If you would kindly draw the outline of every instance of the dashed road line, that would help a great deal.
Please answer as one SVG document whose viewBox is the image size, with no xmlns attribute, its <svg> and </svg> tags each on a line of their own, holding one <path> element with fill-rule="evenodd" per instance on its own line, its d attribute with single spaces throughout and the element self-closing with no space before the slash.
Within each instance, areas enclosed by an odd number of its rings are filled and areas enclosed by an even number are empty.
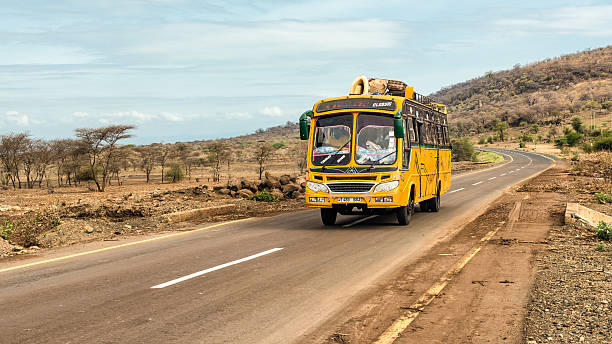
<svg viewBox="0 0 612 344">
<path fill-rule="evenodd" d="M 447 192 L 447 194 L 449 194 L 460 191 L 464 190 L 466 188 L 461 188 L 457 189 Z"/>
<path fill-rule="evenodd" d="M 477 182 L 471 185 L 475 186 L 478 185 L 482 183 L 482 181 L 478 181 L 480 182 Z"/>
<path fill-rule="evenodd" d="M 242 219 L 218 223 L 207 226 L 189 231 L 178 232 L 137 241 L 117 245 L 68 255 L 48 259 L 10 267 L 2 269 L 0 269 L 0 273 L 23 268 L 59 261 L 82 256 L 111 250 L 141 244 L 164 239 L 180 236 L 191 234 L 230 224 L 246 221 L 252 218 Z"/>
<path fill-rule="evenodd" d="M 504 173 L 499 176 L 505 176 L 507 174 L 505 173 Z"/>
<path fill-rule="evenodd" d="M 190 279 L 218 270 L 234 265 L 251 260 L 269 254 L 282 250 L 284 248 L 275 248 L 265 251 L 243 258 L 236 260 L 207 269 L 203 270 L 163 283 L 150 287 L 153 289 L 159 289 L 182 282 L 186 280 Z"/>
<path fill-rule="evenodd" d="M 488 180 L 492 180 L 497 178 L 495 177 L 490 177 L 492 178 L 488 178 Z"/>
</svg>

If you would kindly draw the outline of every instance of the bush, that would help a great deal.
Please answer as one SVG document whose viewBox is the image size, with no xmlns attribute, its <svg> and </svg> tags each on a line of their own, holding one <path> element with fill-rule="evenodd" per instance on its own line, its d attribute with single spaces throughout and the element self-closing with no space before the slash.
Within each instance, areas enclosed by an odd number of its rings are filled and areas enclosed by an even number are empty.
<svg viewBox="0 0 612 344">
<path fill-rule="evenodd" d="M 78 171 L 76 176 L 77 180 L 82 181 L 93 181 L 94 179 L 91 169 L 89 165 L 84 165 L 86 166 L 81 166 Z M 97 176 L 100 176 L 102 173 L 102 169 L 100 166 L 96 165 L 94 167 Z"/>
<path fill-rule="evenodd" d="M 479 144 L 485 144 L 486 142 L 486 141 L 485 137 L 480 137 L 478 143 Z"/>
<path fill-rule="evenodd" d="M 282 141 L 278 142 L 277 142 L 273 144 L 273 148 L 278 149 L 285 148 L 286 146 L 286 144 Z"/>
<path fill-rule="evenodd" d="M 583 135 L 577 132 L 571 132 L 566 135 L 565 136 L 565 137 L 567 144 L 568 145 L 572 147 L 577 145 L 578 142 L 582 139 Z"/>
<path fill-rule="evenodd" d="M 6 240 L 14 233 L 14 227 L 13 223 L 7 220 L 8 221 L 4 221 L 4 223 L 0 224 L 0 237 L 1 237 Z"/>
<path fill-rule="evenodd" d="M 612 151 L 612 136 L 606 136 L 608 137 L 603 137 L 595 141 L 593 145 L 593 149 L 599 151 L 603 150 L 607 150 Z"/>
<path fill-rule="evenodd" d="M 605 243 L 602 241 L 601 241 L 597 244 L 596 249 L 598 251 L 605 251 Z"/>
<path fill-rule="evenodd" d="M 583 127 L 582 123 L 582 119 L 578 117 L 573 117 L 571 121 L 572 121 L 571 124 L 573 128 L 576 132 L 582 132 L 584 128 Z"/>
<path fill-rule="evenodd" d="M 596 200 L 600 203 L 603 204 L 608 203 L 612 203 L 612 195 L 609 195 L 605 193 L 596 193 L 595 196 Z"/>
<path fill-rule="evenodd" d="M 608 224 L 603 221 L 600 221 L 596 229 L 595 230 L 595 234 L 599 239 L 604 240 L 610 240 L 612 237 L 612 224 Z"/>
<path fill-rule="evenodd" d="M 490 135 L 487 139 L 487 143 L 492 144 L 494 141 L 493 137 L 491 136 Z"/>
<path fill-rule="evenodd" d="M 259 192 L 248 198 L 250 200 L 260 201 L 265 202 L 275 202 L 277 199 L 277 197 L 269 192 L 268 190 L 263 190 Z"/>
<path fill-rule="evenodd" d="M 466 138 L 452 141 L 452 161 L 472 161 L 474 157 L 474 145 Z"/>
<path fill-rule="evenodd" d="M 519 143 L 519 147 L 521 148 L 525 148 L 526 145 L 524 141 L 520 141 Z"/>
<path fill-rule="evenodd" d="M 164 175 L 174 183 L 180 181 L 184 178 L 184 174 L 183 169 L 179 164 L 173 163 L 174 164 L 169 164 L 169 170 Z"/>
</svg>

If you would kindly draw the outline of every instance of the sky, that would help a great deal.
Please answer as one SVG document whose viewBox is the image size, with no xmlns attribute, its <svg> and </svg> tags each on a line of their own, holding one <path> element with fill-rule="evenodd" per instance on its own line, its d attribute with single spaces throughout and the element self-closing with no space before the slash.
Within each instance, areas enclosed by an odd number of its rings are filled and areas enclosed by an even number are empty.
<svg viewBox="0 0 612 344">
<path fill-rule="evenodd" d="M 38 138 L 50 139 L 72 137 L 76 128 L 91 128 L 114 124 L 132 124 L 137 126 L 132 143 L 171 142 L 210 139 L 251 133 L 258 129 L 295 121 L 319 99 L 347 95 L 352 80 L 358 75 L 402 80 L 423 94 L 494 71 L 578 51 L 612 44 L 612 1 L 520 1 L 357 1 L 339 0 L 275 1 L 147 0 L 0 0 L 0 134 L 27 132 Z"/>
</svg>

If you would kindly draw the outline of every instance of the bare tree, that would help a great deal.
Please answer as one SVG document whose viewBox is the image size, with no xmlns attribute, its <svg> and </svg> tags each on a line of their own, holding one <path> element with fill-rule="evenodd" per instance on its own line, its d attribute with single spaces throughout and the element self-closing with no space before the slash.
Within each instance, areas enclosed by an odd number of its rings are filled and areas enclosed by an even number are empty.
<svg viewBox="0 0 612 344">
<path fill-rule="evenodd" d="M 168 145 L 162 145 L 161 149 L 159 151 L 159 161 L 161 168 L 161 179 L 162 185 L 164 182 L 164 169 L 170 155 L 173 150 L 173 149 L 172 145 L 166 144 Z"/>
<path fill-rule="evenodd" d="M 150 174 L 154 167 L 159 153 L 157 147 L 154 145 L 145 146 L 139 147 L 138 146 L 137 151 L 140 156 L 140 164 L 145 173 L 146 177 L 146 183 L 150 183 Z"/>
<path fill-rule="evenodd" d="M 20 172 L 21 164 L 21 158 L 26 148 L 31 140 L 28 133 L 20 133 L 16 134 L 12 134 L 0 136 L 0 159 L 8 178 L 11 182 L 14 188 L 21 188 Z"/>
<path fill-rule="evenodd" d="M 26 184 L 27 188 L 33 188 L 36 183 L 41 186 L 43 178 L 46 174 L 47 167 L 51 160 L 50 157 L 50 151 L 49 144 L 41 140 L 29 140 L 24 144 L 26 144 L 21 158 L 24 174 L 26 178 Z"/>
<path fill-rule="evenodd" d="M 268 166 L 266 166 L 271 156 L 274 148 L 270 145 L 265 143 L 262 143 L 256 147 L 255 155 L 255 159 L 258 165 L 259 178 L 261 181 L 262 176 Z"/>
<path fill-rule="evenodd" d="M 111 172 L 111 164 L 116 161 L 113 160 L 116 149 L 117 141 L 131 137 L 133 136 L 127 132 L 135 128 L 135 126 L 129 125 L 113 125 L 99 128 L 85 128 L 75 129 L 76 135 L 86 146 L 89 162 L 90 172 L 99 192 L 103 192 Z M 99 176 L 97 169 L 100 169 L 101 176 Z"/>
<path fill-rule="evenodd" d="M 211 165 L 212 170 L 213 174 L 213 181 L 217 183 L 220 179 L 220 175 L 221 165 L 227 158 L 229 152 L 226 146 L 219 142 L 215 142 L 208 147 L 209 154 L 208 156 L 208 160 Z"/>
</svg>

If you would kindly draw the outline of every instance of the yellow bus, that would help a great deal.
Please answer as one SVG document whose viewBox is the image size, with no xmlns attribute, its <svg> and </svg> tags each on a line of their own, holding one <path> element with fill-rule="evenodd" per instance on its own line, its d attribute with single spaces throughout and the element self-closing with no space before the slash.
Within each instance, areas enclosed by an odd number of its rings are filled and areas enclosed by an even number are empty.
<svg viewBox="0 0 612 344">
<path fill-rule="evenodd" d="M 356 80 L 362 87 L 356 87 L 354 82 L 349 96 L 324 99 L 317 102 L 311 111 L 306 111 L 300 118 L 300 138 L 308 141 L 306 204 L 310 207 L 321 208 L 321 219 L 325 226 L 335 225 L 337 215 L 376 214 L 395 212 L 400 226 L 409 224 L 417 203 L 421 211 L 439 212 L 440 207 L 440 196 L 449 190 L 451 181 L 451 146 L 448 132 L 446 107 L 429 98 L 416 93 L 402 82 L 389 83 L 383 92 L 369 93 L 367 83 L 373 81 L 361 77 Z"/>
</svg>

